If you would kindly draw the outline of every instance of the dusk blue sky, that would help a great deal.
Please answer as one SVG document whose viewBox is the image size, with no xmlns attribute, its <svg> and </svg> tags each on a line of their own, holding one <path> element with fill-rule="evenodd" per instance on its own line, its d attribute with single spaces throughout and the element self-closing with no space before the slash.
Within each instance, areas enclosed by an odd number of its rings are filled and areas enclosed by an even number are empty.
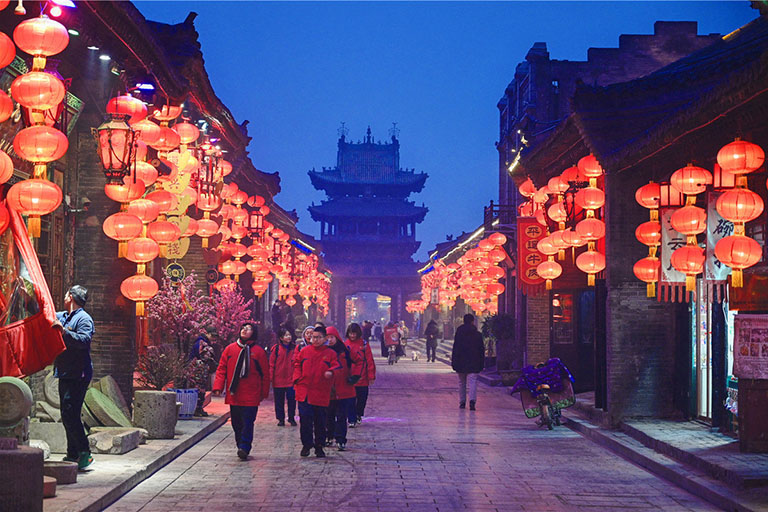
<svg viewBox="0 0 768 512">
<path fill-rule="evenodd" d="M 401 166 L 429 173 L 424 192 L 410 196 L 418 204 L 425 203 L 430 211 L 415 233 L 423 245 L 416 256 L 420 260 L 447 235 L 472 230 L 482 222 L 483 207 L 498 196 L 498 157 L 494 144 L 498 139 L 498 112 L 495 106 L 533 42 L 546 41 L 552 59 L 585 60 L 588 47 L 617 47 L 620 34 L 652 34 L 654 21 L 698 21 L 699 34 L 728 33 L 758 16 L 748 1 L 710 2 L 201 2 L 135 2 L 147 19 L 169 23 L 181 23 L 191 10 L 199 14 L 195 21 L 207 69 L 216 92 L 238 121 L 249 120 L 250 156 L 257 169 L 280 173 L 283 191 L 275 198 L 284 209 L 297 209 L 300 230 L 318 237 L 318 225 L 312 221 L 306 208 L 325 196 L 312 188 L 306 171 L 336 164 L 337 128 L 345 121 L 351 140 L 362 139 L 369 124 L 376 139 L 385 140 L 394 121 L 400 129 Z"/>
</svg>

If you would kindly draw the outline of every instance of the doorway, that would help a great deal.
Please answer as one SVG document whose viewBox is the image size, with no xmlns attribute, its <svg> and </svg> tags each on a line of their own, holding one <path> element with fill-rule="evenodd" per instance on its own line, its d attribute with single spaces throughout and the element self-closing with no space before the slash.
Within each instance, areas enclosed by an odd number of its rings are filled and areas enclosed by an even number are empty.
<svg viewBox="0 0 768 512">
<path fill-rule="evenodd" d="M 345 314 L 346 326 L 354 322 L 362 325 L 363 321 L 380 322 L 382 326 L 390 322 L 391 314 L 391 297 L 374 292 L 361 292 L 346 297 L 345 304 Z"/>
</svg>

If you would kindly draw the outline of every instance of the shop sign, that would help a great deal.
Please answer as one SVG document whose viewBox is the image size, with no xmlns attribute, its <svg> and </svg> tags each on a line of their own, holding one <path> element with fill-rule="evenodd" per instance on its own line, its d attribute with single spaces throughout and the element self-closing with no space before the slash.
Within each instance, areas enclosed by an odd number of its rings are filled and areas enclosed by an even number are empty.
<svg viewBox="0 0 768 512">
<path fill-rule="evenodd" d="M 768 379 L 768 315 L 735 314 L 734 329 L 735 334 L 734 343 L 734 357 L 733 374 L 740 379 Z"/>
<path fill-rule="evenodd" d="M 537 250 L 538 241 L 542 239 L 546 235 L 545 228 L 537 221 L 535 217 L 517 217 L 518 229 L 518 287 L 529 292 L 534 291 L 532 288 L 544 284 L 544 280 L 538 274 L 536 270 L 539 263 L 545 260 L 545 256 Z"/>
</svg>

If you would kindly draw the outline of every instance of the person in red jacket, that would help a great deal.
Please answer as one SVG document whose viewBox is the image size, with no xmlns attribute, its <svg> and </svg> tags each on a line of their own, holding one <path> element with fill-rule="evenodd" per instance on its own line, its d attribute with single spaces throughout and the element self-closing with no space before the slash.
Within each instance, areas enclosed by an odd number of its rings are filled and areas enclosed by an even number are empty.
<svg viewBox="0 0 768 512">
<path fill-rule="evenodd" d="M 336 352 L 341 369 L 333 374 L 331 398 L 328 410 L 326 441 L 326 446 L 330 446 L 335 438 L 339 452 L 346 450 L 347 436 L 347 422 L 350 410 L 354 410 L 356 395 L 354 384 L 359 380 L 362 369 L 362 360 L 353 358 L 349 348 L 344 344 L 338 331 L 334 326 L 327 328 L 327 335 L 328 346 Z"/>
<path fill-rule="evenodd" d="M 230 405 L 232 426 L 234 431 L 238 458 L 246 461 L 252 445 L 254 424 L 260 402 L 268 396 L 270 385 L 270 375 L 266 352 L 256 344 L 256 328 L 252 322 L 245 322 L 241 327 L 238 339 L 223 350 L 216 374 L 212 393 L 218 397 L 225 390 L 225 403 Z"/>
<path fill-rule="evenodd" d="M 295 361 L 293 378 L 300 419 L 300 431 L 302 446 L 300 454 L 303 458 L 307 456 L 314 445 L 316 457 L 326 457 L 323 448 L 325 441 L 327 408 L 330 402 L 331 389 L 334 372 L 340 369 L 336 352 L 325 345 L 326 329 L 321 326 L 314 329 L 311 338 L 312 344 L 302 349 Z"/>
<path fill-rule="evenodd" d="M 285 426 L 285 403 L 287 399 L 288 411 L 288 421 L 290 425 L 296 426 L 295 416 L 296 410 L 295 392 L 293 388 L 293 364 L 295 349 L 295 344 L 291 332 L 285 328 L 279 328 L 278 333 L 278 342 L 272 349 L 269 356 L 269 367 L 274 393 L 274 401 L 276 417 L 279 426 Z"/>
<path fill-rule="evenodd" d="M 344 342 L 350 350 L 353 360 L 358 360 L 362 362 L 361 376 L 355 385 L 356 397 L 354 409 L 350 411 L 348 419 L 350 428 L 353 428 L 362 422 L 369 392 L 369 386 L 374 384 L 376 376 L 376 368 L 370 345 L 363 339 L 362 330 L 359 324 L 355 323 L 351 323 L 348 327 L 346 333 L 347 340 Z"/>
</svg>

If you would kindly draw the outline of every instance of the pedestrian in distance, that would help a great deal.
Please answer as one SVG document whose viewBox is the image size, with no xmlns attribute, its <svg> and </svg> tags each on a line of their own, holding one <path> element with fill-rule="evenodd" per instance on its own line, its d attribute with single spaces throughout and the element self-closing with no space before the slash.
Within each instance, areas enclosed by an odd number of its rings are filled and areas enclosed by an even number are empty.
<svg viewBox="0 0 768 512">
<path fill-rule="evenodd" d="M 65 311 L 57 312 L 53 327 L 60 331 L 66 348 L 54 361 L 54 376 L 59 379 L 59 391 L 61 416 L 66 435 L 67 451 L 64 461 L 77 462 L 79 470 L 83 470 L 93 462 L 89 444 L 81 418 L 81 412 L 85 396 L 93 374 L 93 369 L 90 353 L 91 342 L 95 331 L 92 317 L 83 309 L 88 299 L 88 290 L 81 285 L 73 285 L 64 296 Z"/>
<path fill-rule="evenodd" d="M 326 436 L 327 409 L 329 405 L 334 372 L 340 369 L 336 352 L 325 345 L 327 330 L 323 327 L 315 327 L 312 333 L 312 344 L 302 349 L 295 361 L 293 379 L 300 418 L 300 433 L 302 445 L 300 456 L 307 457 L 314 446 L 316 457 L 325 457 L 324 447 Z"/>
<path fill-rule="evenodd" d="M 295 420 L 296 408 L 295 391 L 293 387 L 293 379 L 294 355 L 296 347 L 292 334 L 287 328 L 281 328 L 278 332 L 278 342 L 273 348 L 269 355 L 269 365 L 274 394 L 275 415 L 279 426 L 285 426 L 286 415 L 285 410 L 286 400 L 288 408 L 288 422 L 292 427 L 297 425 Z"/>
<path fill-rule="evenodd" d="M 482 335 L 475 326 L 475 317 L 470 314 L 465 314 L 463 320 L 463 324 L 457 328 L 454 341 L 451 360 L 453 370 L 457 372 L 459 377 L 460 409 L 466 408 L 467 388 L 469 387 L 470 410 L 476 410 L 477 390 L 477 381 L 479 372 L 483 370 L 484 356 L 484 345 Z"/>
<path fill-rule="evenodd" d="M 260 402 L 268 396 L 270 385 L 270 375 L 266 352 L 256 343 L 257 337 L 255 324 L 249 321 L 242 324 L 238 339 L 224 349 L 216 373 L 212 394 L 218 396 L 225 391 L 225 403 L 230 405 L 232 427 L 234 431 L 238 457 L 242 460 L 247 460 L 252 447 L 254 424 Z"/>
<path fill-rule="evenodd" d="M 362 422 L 369 393 L 369 386 L 373 385 L 376 377 L 376 368 L 370 345 L 362 337 L 362 330 L 359 324 L 355 323 L 351 323 L 347 328 L 345 345 L 349 348 L 352 359 L 361 362 L 360 378 L 355 384 L 356 397 L 354 410 L 349 412 L 349 428 L 354 428 Z"/>
<path fill-rule="evenodd" d="M 335 439 L 339 451 L 346 451 L 347 439 L 347 423 L 350 413 L 354 413 L 356 397 L 355 383 L 359 381 L 362 368 L 362 360 L 354 359 L 349 349 L 343 342 L 337 329 L 331 326 L 327 328 L 328 339 L 328 346 L 336 352 L 340 368 L 334 375 L 332 382 L 331 398 L 328 410 L 326 441 L 326 446 L 330 446 Z"/>
<path fill-rule="evenodd" d="M 439 333 L 437 325 L 435 321 L 431 320 L 428 324 L 425 331 L 426 343 L 427 361 L 435 362 L 436 349 L 438 343 L 437 338 Z"/>
</svg>

